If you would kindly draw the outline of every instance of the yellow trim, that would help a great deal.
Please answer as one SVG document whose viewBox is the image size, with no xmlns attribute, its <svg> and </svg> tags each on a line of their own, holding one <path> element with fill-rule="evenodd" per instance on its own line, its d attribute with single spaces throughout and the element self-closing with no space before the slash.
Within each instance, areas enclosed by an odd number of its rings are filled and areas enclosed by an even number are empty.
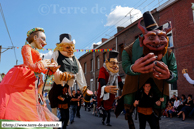
<svg viewBox="0 0 194 129">
<path fill-rule="evenodd" d="M 154 26 L 158 26 L 157 25 L 155 22 L 154 24 L 152 24 L 146 27 L 147 28 Z"/>
<path fill-rule="evenodd" d="M 86 101 L 84 98 L 84 102 L 89 102 L 91 101 Z"/>
</svg>

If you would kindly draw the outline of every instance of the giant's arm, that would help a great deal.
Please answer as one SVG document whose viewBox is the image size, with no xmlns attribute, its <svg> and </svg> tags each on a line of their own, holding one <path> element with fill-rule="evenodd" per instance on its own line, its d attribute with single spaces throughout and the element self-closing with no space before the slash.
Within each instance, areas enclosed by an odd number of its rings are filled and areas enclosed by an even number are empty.
<svg viewBox="0 0 194 129">
<path fill-rule="evenodd" d="M 79 69 L 77 74 L 76 75 L 76 80 L 80 90 L 83 92 L 83 89 L 84 91 L 86 87 L 87 89 L 87 84 L 85 79 L 85 75 L 84 74 L 81 66 L 79 61 L 77 59 L 76 57 L 76 59 L 78 66 Z"/>
<path fill-rule="evenodd" d="M 58 68 L 57 70 L 54 74 L 54 82 L 57 84 L 61 84 L 60 77 L 61 72 L 62 73 Z M 57 62 L 58 57 L 59 55 L 58 51 L 54 51 L 52 56 L 50 57 L 52 58 Z"/>
<path fill-rule="evenodd" d="M 42 73 L 40 72 L 46 73 L 47 71 L 47 69 L 45 69 L 43 64 L 40 59 L 38 62 L 34 63 L 32 57 L 33 56 L 31 52 L 31 47 L 30 47 L 26 45 L 25 44 L 22 48 L 22 53 L 23 59 L 25 63 L 28 67 L 30 69 L 35 72 Z"/>
<path fill-rule="evenodd" d="M 184 73 L 183 75 L 190 84 L 194 84 L 194 80 L 192 80 L 188 74 L 189 73 Z"/>
<path fill-rule="evenodd" d="M 174 53 L 171 53 L 171 54 L 168 59 L 169 65 L 168 63 L 168 67 L 170 71 L 172 76 L 171 77 L 169 80 L 166 81 L 169 83 L 173 83 L 178 79 L 177 66 L 177 65 Z"/>
<path fill-rule="evenodd" d="M 125 50 L 123 50 L 122 55 L 122 66 L 125 73 L 129 75 L 140 75 L 140 73 L 134 73 L 131 68 L 132 66 L 133 65 L 131 60 L 128 54 Z"/>
</svg>

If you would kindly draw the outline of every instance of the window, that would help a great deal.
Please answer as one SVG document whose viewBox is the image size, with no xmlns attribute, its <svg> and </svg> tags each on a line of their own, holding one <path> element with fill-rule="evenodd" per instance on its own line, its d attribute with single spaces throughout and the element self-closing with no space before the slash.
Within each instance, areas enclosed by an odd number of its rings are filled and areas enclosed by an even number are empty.
<svg viewBox="0 0 194 129">
<path fill-rule="evenodd" d="M 91 59 L 91 71 L 93 71 L 93 59 Z"/>
<path fill-rule="evenodd" d="M 169 37 L 169 42 L 168 47 L 174 47 L 173 42 L 173 36 L 172 29 L 168 34 L 167 32 L 168 39 Z M 163 24 L 163 28 L 168 28 L 168 23 L 164 23 L 166 24 Z M 171 21 L 170 22 L 171 24 Z"/>
<path fill-rule="evenodd" d="M 87 63 L 85 61 L 84 66 L 84 72 L 86 75 L 87 71 Z"/>
<path fill-rule="evenodd" d="M 100 60 L 98 55 L 96 61 L 97 59 L 96 63 L 97 61 L 97 69 L 100 69 Z"/>
<path fill-rule="evenodd" d="M 105 53 L 107 52 L 103 53 L 103 61 L 105 62 L 107 58 L 107 53 Z"/>
<path fill-rule="evenodd" d="M 171 85 L 171 90 L 177 90 L 177 81 L 172 84 Z"/>
</svg>

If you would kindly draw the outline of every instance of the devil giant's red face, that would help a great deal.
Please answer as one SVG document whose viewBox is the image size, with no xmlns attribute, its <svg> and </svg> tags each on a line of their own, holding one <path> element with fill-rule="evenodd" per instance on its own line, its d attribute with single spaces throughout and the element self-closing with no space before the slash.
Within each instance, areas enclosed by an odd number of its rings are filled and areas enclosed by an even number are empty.
<svg viewBox="0 0 194 129">
<path fill-rule="evenodd" d="M 143 47 L 143 51 L 144 55 L 146 55 L 151 52 L 155 54 L 157 57 L 158 55 L 158 60 L 161 60 L 164 55 L 166 54 L 168 46 L 168 38 L 166 34 L 171 30 L 171 26 L 169 22 L 169 28 L 168 28 L 164 30 L 154 29 L 156 30 L 148 31 L 144 28 L 146 27 L 141 26 L 140 22 L 139 20 L 138 26 L 141 31 L 142 31 L 143 35 L 143 37 L 140 36 L 139 38 L 140 40 L 140 46 Z"/>
<path fill-rule="evenodd" d="M 165 48 L 168 44 L 167 35 L 166 37 L 166 32 L 159 30 L 155 30 L 151 31 L 148 31 L 148 33 L 144 35 L 143 46 L 147 47 L 149 50 L 154 51 L 161 51 L 165 49 Z"/>
</svg>

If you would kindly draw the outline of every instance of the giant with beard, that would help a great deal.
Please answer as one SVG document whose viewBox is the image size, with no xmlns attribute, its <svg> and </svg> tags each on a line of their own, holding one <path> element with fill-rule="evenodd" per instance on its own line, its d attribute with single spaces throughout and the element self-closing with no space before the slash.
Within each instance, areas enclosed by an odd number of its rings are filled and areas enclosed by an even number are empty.
<svg viewBox="0 0 194 129">
<path fill-rule="evenodd" d="M 133 104 L 137 93 L 138 88 L 141 88 L 148 78 L 152 78 L 153 80 L 154 86 L 152 87 L 154 91 L 159 97 L 164 96 L 164 101 L 161 106 L 154 105 L 153 109 L 155 112 L 156 116 L 158 116 L 160 112 L 160 108 L 164 109 L 166 105 L 167 98 L 169 94 L 168 84 L 174 82 L 178 79 L 177 74 L 177 66 L 175 57 L 172 50 L 168 49 L 168 39 L 167 34 L 171 29 L 170 22 L 168 28 L 164 29 L 162 26 L 158 26 L 155 20 L 150 12 L 144 12 L 143 16 L 145 27 L 140 24 L 141 19 L 138 24 L 138 28 L 141 30 L 142 34 L 136 41 L 131 44 L 124 49 L 122 55 L 122 67 L 126 74 L 125 83 L 123 90 L 122 98 L 124 103 L 124 107 L 126 111 L 125 117 L 128 122 L 130 129 L 135 129 L 134 124 L 132 119 L 132 115 L 134 108 Z M 159 119 L 157 119 L 158 127 L 159 129 Z M 118 116 L 119 112 L 116 112 L 117 117 Z"/>
</svg>

